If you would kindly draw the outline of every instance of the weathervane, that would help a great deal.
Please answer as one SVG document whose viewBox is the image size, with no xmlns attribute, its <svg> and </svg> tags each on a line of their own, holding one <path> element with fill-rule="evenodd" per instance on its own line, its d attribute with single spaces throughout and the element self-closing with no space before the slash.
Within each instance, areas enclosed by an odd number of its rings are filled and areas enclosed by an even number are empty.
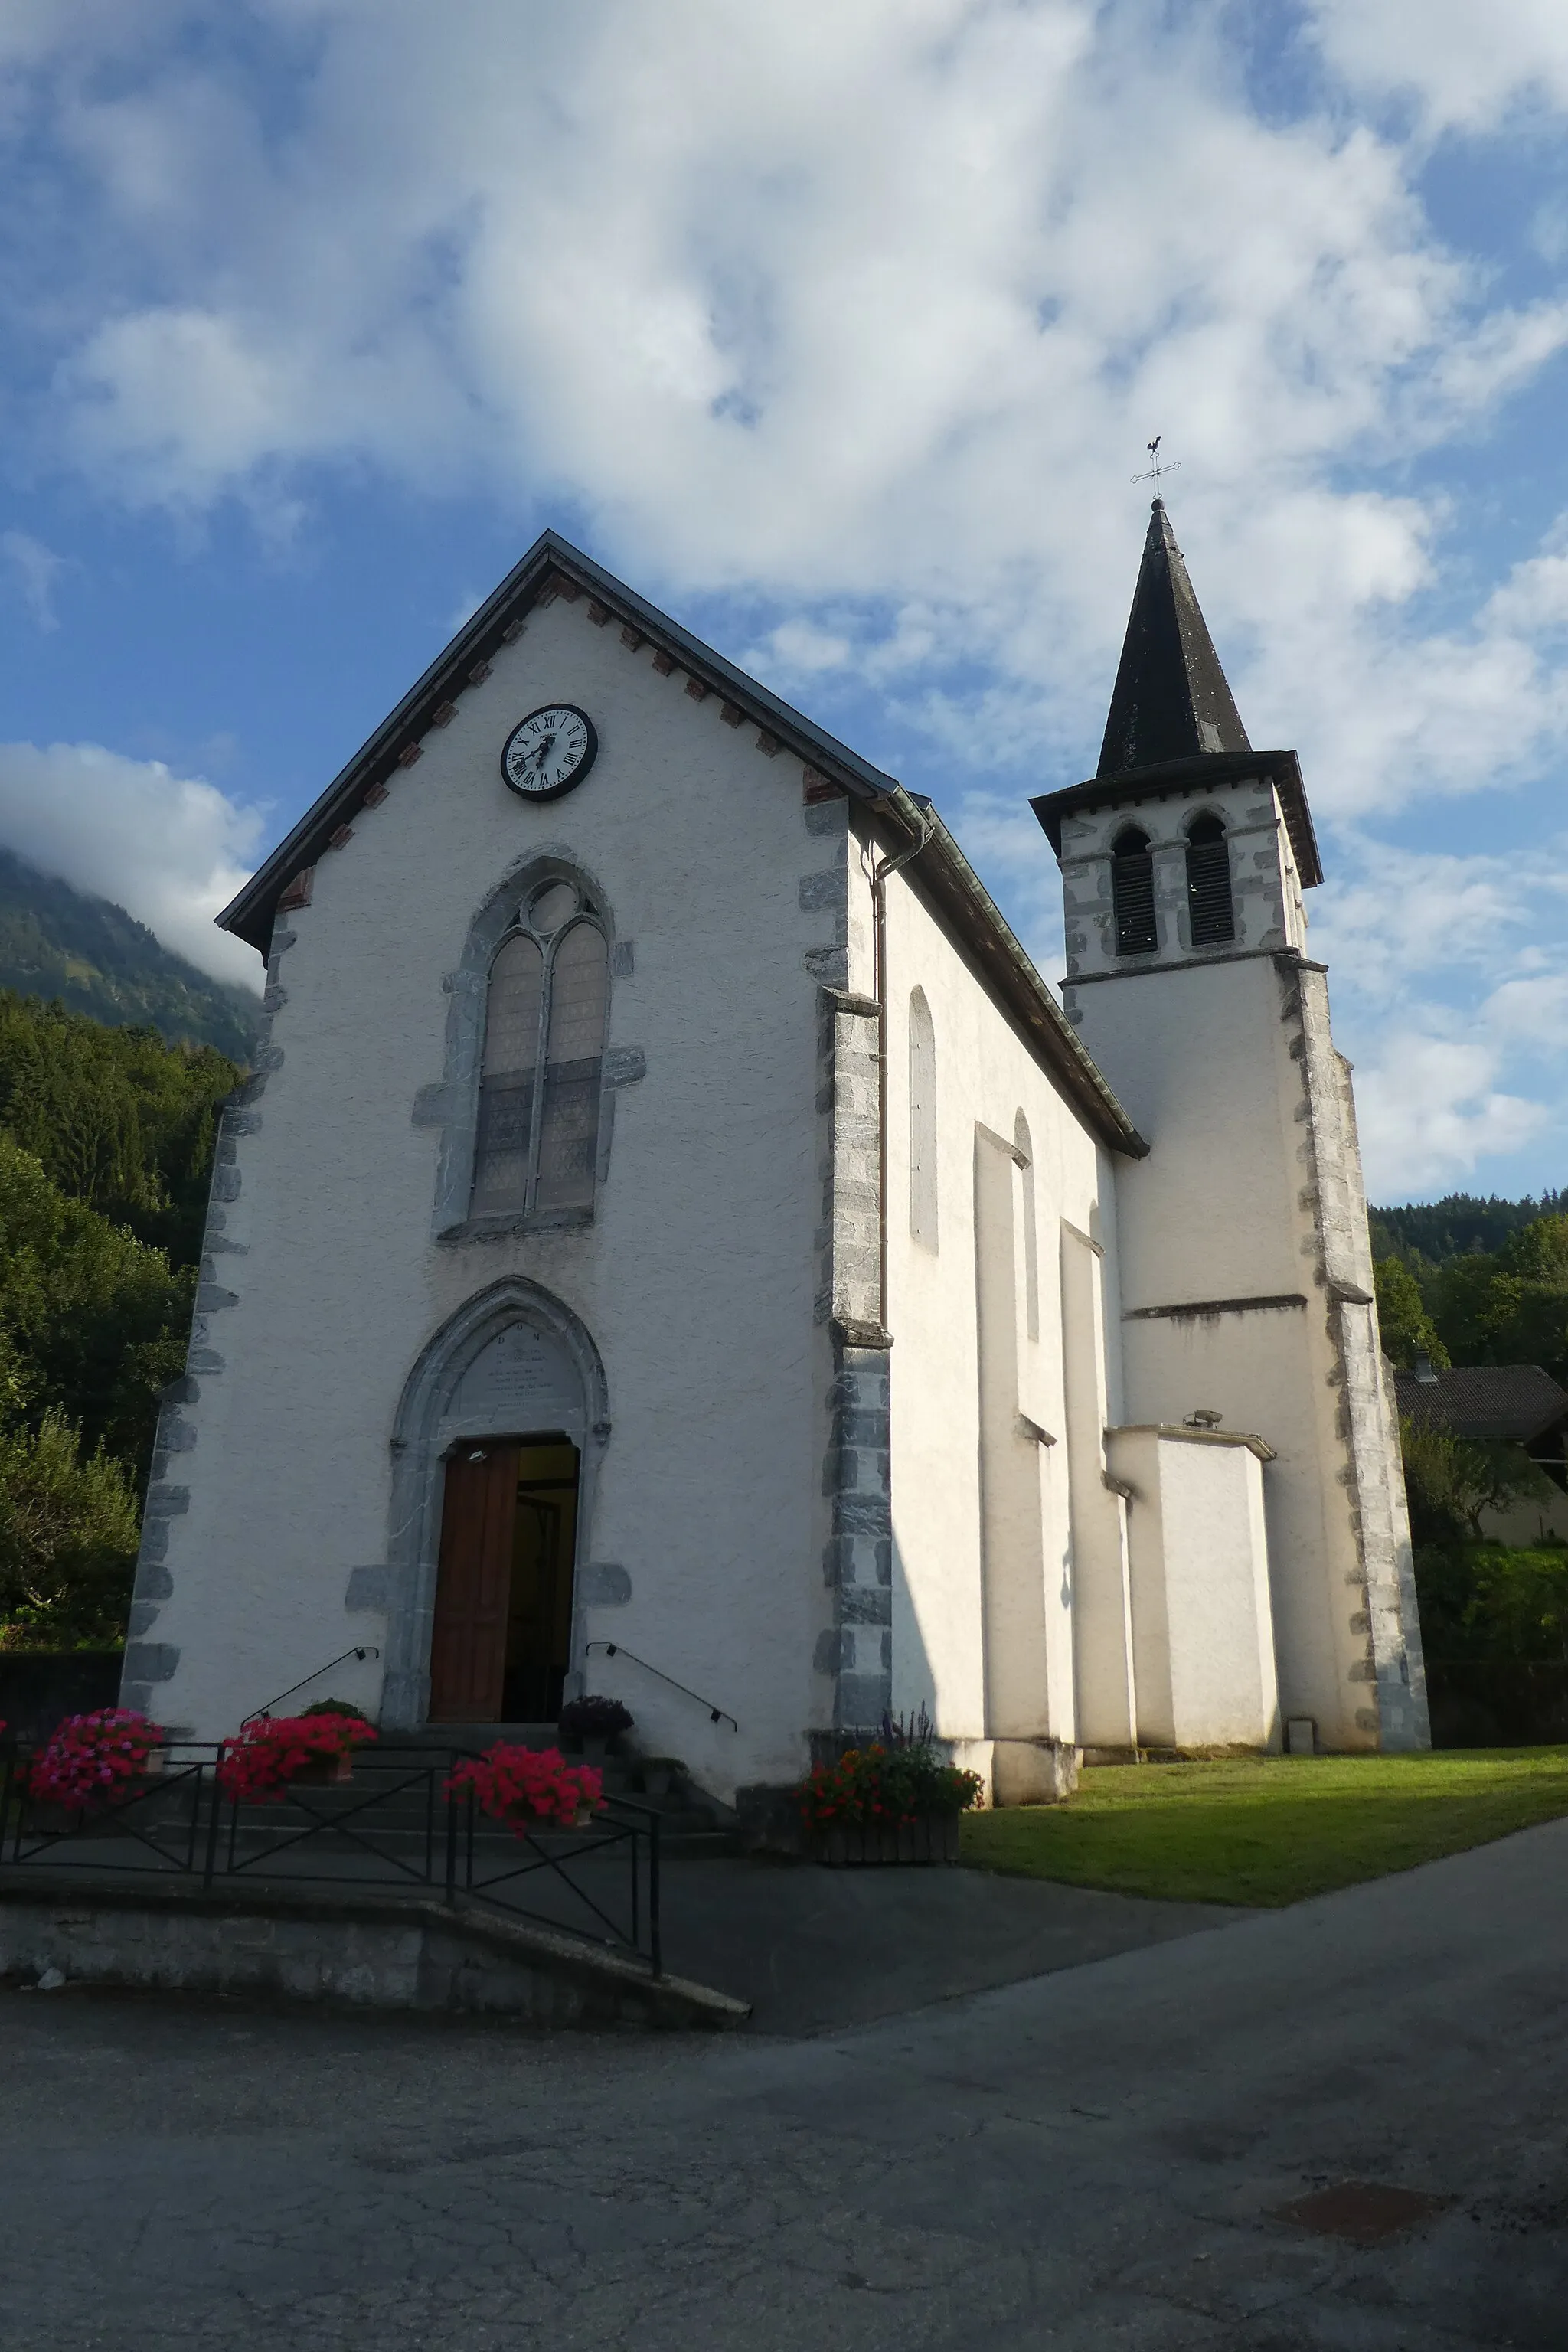
<svg viewBox="0 0 1568 2352">
<path fill-rule="evenodd" d="M 1179 469 L 1181 461 L 1169 461 L 1162 466 L 1158 454 L 1162 436 L 1157 436 L 1146 446 L 1152 461 L 1151 469 L 1132 478 L 1133 483 L 1153 481 L 1155 497 L 1159 498 L 1161 476 Z"/>
</svg>

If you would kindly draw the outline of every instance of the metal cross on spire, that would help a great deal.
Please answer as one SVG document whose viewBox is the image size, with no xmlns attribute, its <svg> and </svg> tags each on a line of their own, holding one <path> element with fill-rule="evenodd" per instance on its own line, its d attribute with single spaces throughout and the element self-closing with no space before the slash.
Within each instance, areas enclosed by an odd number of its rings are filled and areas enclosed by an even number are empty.
<svg viewBox="0 0 1568 2352">
<path fill-rule="evenodd" d="M 1155 498 L 1159 497 L 1162 476 L 1180 469 L 1181 461 L 1168 461 L 1163 464 L 1158 455 L 1162 436 L 1157 436 L 1146 446 L 1152 461 L 1151 469 L 1132 478 L 1133 483 L 1153 481 Z"/>
</svg>

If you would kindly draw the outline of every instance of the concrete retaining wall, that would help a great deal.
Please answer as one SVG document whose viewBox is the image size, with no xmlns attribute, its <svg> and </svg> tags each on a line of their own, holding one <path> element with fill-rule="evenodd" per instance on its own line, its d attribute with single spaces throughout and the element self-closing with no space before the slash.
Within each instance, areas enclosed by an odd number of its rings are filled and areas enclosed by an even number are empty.
<svg viewBox="0 0 1568 2352">
<path fill-rule="evenodd" d="M 750 2008 L 721 1993 L 678 1979 L 651 1979 L 638 1962 L 593 1949 L 571 1937 L 462 1905 L 453 1909 L 431 1900 L 247 1892 L 243 1900 L 190 1886 L 61 1885 L 58 1874 L 0 1886 L 0 1975 L 33 1979 L 53 1968 L 73 1982 L 206 1993 L 243 1992 L 376 2009 L 505 2014 L 539 2025 L 727 2029 L 745 2021 Z"/>
</svg>

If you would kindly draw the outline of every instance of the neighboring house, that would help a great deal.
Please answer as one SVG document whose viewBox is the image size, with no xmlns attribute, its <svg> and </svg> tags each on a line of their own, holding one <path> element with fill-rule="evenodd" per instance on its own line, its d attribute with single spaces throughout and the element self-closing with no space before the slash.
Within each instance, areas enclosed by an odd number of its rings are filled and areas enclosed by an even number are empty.
<svg viewBox="0 0 1568 2352">
<path fill-rule="evenodd" d="M 1422 1426 L 1445 1430 L 1464 1440 L 1517 1447 L 1543 1475 L 1551 1489 L 1481 1514 L 1482 1532 L 1492 1540 L 1519 1546 L 1568 1541 L 1568 1394 L 1540 1365 L 1435 1369 L 1426 1356 L 1418 1355 L 1414 1370 L 1394 1375 L 1399 1413 Z"/>
<path fill-rule="evenodd" d="M 1328 1748 L 1421 1747 L 1429 1738 L 1395 1424 L 1383 1374 L 1348 1069 L 1331 1044 L 1323 967 L 1308 956 L 1301 893 L 1321 877 L 1296 756 L 1249 748 L 1161 504 L 1155 504 L 1097 776 L 1034 803 L 1066 877 L 1069 972 L 1058 1004 L 936 814 L 552 533 L 540 539 L 220 919 L 268 959 L 267 1036 L 221 1138 L 187 1375 L 166 1400 L 124 1673 L 125 1699 L 208 1738 L 301 1678 L 377 1708 L 387 1728 L 540 1721 L 584 1683 L 626 1698 L 642 1738 L 721 1794 L 790 1782 L 816 1755 L 921 1707 L 1004 1802 L 1049 1791 L 1052 1743 L 1279 1746 L 1282 1717 L 1310 1717 Z M 353 1642 L 376 1655 L 318 1674 Z"/>
</svg>

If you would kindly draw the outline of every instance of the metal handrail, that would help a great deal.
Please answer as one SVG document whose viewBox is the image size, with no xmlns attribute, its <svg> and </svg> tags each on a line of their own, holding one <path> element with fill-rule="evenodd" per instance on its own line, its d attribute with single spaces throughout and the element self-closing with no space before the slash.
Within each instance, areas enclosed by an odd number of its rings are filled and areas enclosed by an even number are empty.
<svg viewBox="0 0 1568 2352">
<path fill-rule="evenodd" d="M 310 1682 L 331 1670 L 333 1666 L 352 1657 L 362 1662 L 368 1658 L 379 1658 L 380 1653 L 378 1646 L 366 1644 L 355 1646 L 341 1654 L 292 1685 L 288 1687 L 242 1719 L 241 1729 L 254 1722 L 269 1718 L 272 1709 L 283 1699 L 308 1686 Z"/>
<path fill-rule="evenodd" d="M 713 1724 L 726 1719 L 738 1735 L 738 1722 L 728 1711 L 721 1709 L 647 1661 L 618 1643 L 605 1641 L 591 1641 L 585 1645 L 584 1657 L 598 1648 L 610 1656 L 620 1654 L 626 1656 L 707 1709 Z"/>
</svg>

